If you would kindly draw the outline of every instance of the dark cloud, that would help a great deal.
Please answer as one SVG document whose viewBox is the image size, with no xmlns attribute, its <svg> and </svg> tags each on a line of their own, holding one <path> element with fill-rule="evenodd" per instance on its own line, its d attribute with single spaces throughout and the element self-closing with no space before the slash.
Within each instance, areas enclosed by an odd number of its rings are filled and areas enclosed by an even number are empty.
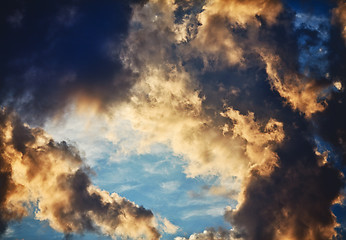
<svg viewBox="0 0 346 240">
<path fill-rule="evenodd" d="M 254 23 L 246 27 L 225 21 L 224 16 L 219 16 L 221 22 L 209 24 L 216 25 L 218 30 L 222 25 L 222 32 L 232 31 L 230 36 L 243 51 L 244 65 L 238 66 L 227 66 L 223 63 L 220 63 L 214 58 L 206 63 L 215 67 L 207 68 L 205 62 L 201 57 L 188 56 L 184 61 L 184 67 L 198 79 L 202 90 L 201 96 L 205 95 L 205 108 L 214 111 L 220 111 L 224 104 L 232 106 L 245 114 L 249 111 L 255 112 L 257 117 L 265 119 L 273 117 L 285 122 L 290 115 L 295 115 L 289 110 L 290 105 L 301 110 L 309 112 L 309 106 L 317 105 L 316 109 L 320 108 L 319 103 L 320 99 L 314 99 L 315 90 L 331 84 L 319 72 L 316 77 L 313 71 L 322 60 L 313 65 L 312 61 L 304 59 L 312 65 L 311 76 L 306 76 L 301 71 L 300 60 L 302 48 L 308 48 L 299 44 L 300 39 L 304 37 L 312 39 L 314 35 L 318 35 L 318 31 L 301 27 L 297 29 L 295 25 L 296 16 L 294 10 L 286 9 L 277 16 L 275 24 L 268 24 L 261 16 L 257 16 Z M 266 72 L 266 66 L 270 61 L 265 61 L 260 57 L 263 53 L 276 56 L 277 60 L 272 62 L 276 65 L 279 82 L 286 90 L 279 91 L 271 78 L 270 74 Z M 311 95 L 305 99 L 302 95 L 310 90 L 305 86 L 311 84 Z M 214 28 L 210 27 L 211 31 L 208 35 L 213 35 Z M 318 43 L 322 39 L 313 39 Z M 227 53 L 229 51 L 223 51 L 220 55 Z M 257 23 L 261 27 L 254 27 Z"/>
<path fill-rule="evenodd" d="M 328 102 L 328 106 L 326 110 L 318 115 L 315 120 L 318 125 L 317 131 L 319 135 L 334 146 L 337 153 L 341 155 L 344 165 L 346 162 L 346 116 L 345 112 L 346 106 L 346 94 L 345 90 L 346 82 L 346 68 L 345 64 L 346 58 L 346 46 L 342 34 L 341 24 L 334 24 L 330 31 L 330 39 L 328 47 L 329 51 L 328 57 L 329 67 L 329 74 L 332 81 L 341 83 L 342 88 L 339 91 L 335 88 L 330 100 Z"/>
<path fill-rule="evenodd" d="M 6 1 L 2 3 L 1 18 L 1 32 L 4 37 L 1 41 L 1 67 L 0 72 L 1 80 L 0 84 L 1 90 L 0 104 L 13 107 L 29 121 L 38 124 L 48 116 L 53 116 L 63 110 L 65 106 L 76 100 L 82 102 L 96 102 L 100 110 L 106 109 L 110 102 L 122 101 L 126 98 L 129 89 L 136 79 L 131 72 L 123 68 L 117 52 L 126 36 L 128 29 L 128 24 L 132 10 L 130 4 L 138 3 L 142 4 L 146 1 L 110 1 L 106 0 L 102 3 L 95 1 L 42 1 L 36 0 L 29 3 L 25 1 Z M 8 19 L 13 22 L 17 13 L 21 13 L 24 17 L 20 20 L 21 28 L 13 28 Z"/>
<path fill-rule="evenodd" d="M 237 211 L 226 212 L 225 218 L 238 228 L 243 230 L 248 240 L 256 239 L 261 240 L 280 239 L 280 237 L 287 236 L 293 239 L 331 239 L 334 233 L 334 229 L 337 225 L 336 220 L 330 209 L 331 205 L 338 199 L 341 190 L 343 186 L 343 178 L 341 173 L 330 164 L 320 165 L 318 158 L 312 150 L 314 146 L 305 139 L 300 136 L 301 132 L 296 134 L 297 138 L 293 138 L 293 134 L 289 136 L 291 139 L 284 142 L 284 147 L 277 150 L 280 158 L 279 165 L 269 178 L 253 173 L 244 193 L 245 200 Z"/>
<path fill-rule="evenodd" d="M 329 163 L 323 163 L 322 155 L 315 155 L 317 147 L 314 142 L 314 135 L 317 131 L 329 142 L 334 144 L 336 151 L 345 151 L 345 143 L 344 136 L 345 132 L 344 105 L 344 91 L 330 90 L 333 81 L 340 81 L 345 87 L 344 76 L 345 48 L 340 29 L 331 28 L 330 39 L 326 39 L 323 34 L 329 34 L 329 23 L 316 24 L 315 30 L 305 24 L 296 26 L 296 11 L 287 8 L 279 14 L 274 24 L 268 24 L 261 16 L 256 17 L 261 24 L 254 36 L 251 26 L 233 32 L 233 38 L 244 43 L 244 49 L 245 68 L 233 67 L 211 68 L 203 72 L 204 62 L 193 59 L 187 61 L 185 66 L 190 71 L 199 68 L 196 75 L 200 81 L 202 89 L 201 95 L 205 96 L 204 107 L 216 121 L 217 117 L 213 114 L 223 108 L 225 104 L 239 110 L 244 114 L 250 111 L 255 113 L 256 120 L 261 122 L 272 117 L 283 123 L 285 134 L 285 140 L 275 148 L 278 155 L 278 165 L 270 176 L 264 176 L 255 171 L 251 173 L 244 187 L 244 202 L 241 202 L 238 209 L 226 212 L 225 218 L 237 229 L 243 231 L 244 239 L 255 240 L 281 239 L 287 237 L 294 239 L 331 239 L 335 233 L 337 221 L 332 212 L 331 208 L 341 195 L 344 184 L 344 179 L 336 161 L 338 156 L 330 155 L 328 159 Z M 312 93 L 323 87 L 328 94 L 326 108 L 319 113 L 312 113 L 312 120 L 305 119 L 301 112 L 309 112 L 309 107 L 304 107 L 304 100 L 301 96 L 296 103 L 301 104 L 298 111 L 292 111 L 292 106 L 283 100 L 284 94 L 270 85 L 270 74 L 257 54 L 254 48 L 263 48 L 259 53 L 268 51 L 278 56 L 278 74 L 296 75 L 299 80 L 294 82 L 283 80 L 283 84 L 293 87 L 302 84 L 302 88 L 296 92 L 288 92 L 290 97 L 301 91 L 305 91 L 308 84 L 314 84 L 309 98 L 313 99 Z M 320 58 L 312 55 L 310 59 L 302 53 L 322 44 L 330 53 Z M 302 63 L 309 68 L 308 75 L 301 70 Z M 317 102 L 324 98 L 323 91 L 318 95 Z M 322 63 L 327 61 L 329 65 L 324 69 Z M 307 15 L 314 13 L 304 10 Z M 324 14 L 321 18 L 329 18 Z M 328 71 L 329 77 L 324 76 Z"/>
<path fill-rule="evenodd" d="M 18 220 L 23 217 L 24 213 L 19 211 L 17 212 L 15 211 L 13 212 L 5 206 L 8 199 L 7 199 L 16 188 L 17 187 L 12 178 L 12 167 L 10 162 L 4 157 L 6 145 L 7 144 L 3 133 L 1 130 L 0 143 L 0 187 L 0 238 L 7 228 L 9 220 Z M 5 129 L 8 116 L 1 111 L 0 118 L 0 125 L 1 129 Z"/>
</svg>

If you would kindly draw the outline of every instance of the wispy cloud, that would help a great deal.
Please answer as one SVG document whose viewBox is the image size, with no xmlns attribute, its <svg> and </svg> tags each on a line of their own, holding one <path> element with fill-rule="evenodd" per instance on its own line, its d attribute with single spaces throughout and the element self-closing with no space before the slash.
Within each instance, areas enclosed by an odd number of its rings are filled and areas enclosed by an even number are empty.
<svg viewBox="0 0 346 240">
<path fill-rule="evenodd" d="M 168 182 L 164 182 L 160 184 L 161 187 L 164 192 L 173 193 L 180 187 L 180 183 L 177 181 L 170 181 Z"/>
<path fill-rule="evenodd" d="M 215 207 L 204 209 L 197 210 L 186 212 L 182 215 L 182 218 L 185 219 L 194 217 L 207 216 L 215 217 L 218 216 L 223 216 L 223 215 L 225 211 L 225 206 L 218 206 L 220 207 Z"/>
</svg>

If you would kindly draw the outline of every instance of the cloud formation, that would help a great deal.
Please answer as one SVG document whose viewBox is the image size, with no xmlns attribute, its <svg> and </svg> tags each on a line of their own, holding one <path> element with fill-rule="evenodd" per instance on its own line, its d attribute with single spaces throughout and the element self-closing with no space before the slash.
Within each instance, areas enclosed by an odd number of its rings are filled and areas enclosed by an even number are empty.
<svg viewBox="0 0 346 240">
<path fill-rule="evenodd" d="M 229 230 L 221 229 L 221 228 L 217 230 L 213 229 L 204 230 L 202 233 L 195 233 L 188 237 L 189 238 L 183 237 L 176 237 L 175 240 L 211 240 L 209 239 L 218 240 L 234 240 L 238 239 L 239 240 L 243 240 L 243 239 L 240 234 L 233 231 L 234 230 Z"/>
<path fill-rule="evenodd" d="M 309 118 L 314 113 L 323 111 L 327 104 L 325 101 L 319 100 L 326 96 L 323 95 L 324 86 L 320 84 L 320 85 L 313 79 L 307 77 L 301 74 L 295 72 L 291 72 L 283 66 L 279 57 L 271 54 L 267 55 L 262 53 L 263 60 L 266 64 L 266 69 L 272 88 L 276 90 L 287 102 L 291 106 L 293 110 L 297 110 L 305 114 L 305 116 Z"/>
<path fill-rule="evenodd" d="M 234 227 L 243 231 L 246 239 L 331 239 L 337 235 L 335 229 L 338 225 L 335 217 L 329 207 L 338 200 L 340 191 L 342 187 L 342 174 L 328 163 L 320 165 L 318 158 L 313 152 L 308 150 L 309 144 L 306 140 L 294 140 L 295 144 L 287 142 L 285 148 L 279 151 L 280 163 L 280 167 L 275 169 L 269 177 L 260 176 L 256 174 L 253 174 L 244 191 L 244 202 L 235 210 L 227 211 L 225 215 L 226 220 L 230 221 Z M 288 153 L 294 150 L 301 153 L 290 154 Z M 296 144 L 300 144 L 299 149 Z"/>
<path fill-rule="evenodd" d="M 237 31 L 247 34 L 246 31 L 249 30 L 250 34 L 261 25 L 257 18 L 262 18 L 269 24 L 275 23 L 278 15 L 282 9 L 282 4 L 278 1 L 274 0 L 254 1 L 250 0 L 246 1 L 228 0 L 230 1 L 219 0 L 217 1 L 207 1 L 206 5 L 203 8 L 202 12 L 197 16 L 200 23 L 196 37 L 192 40 L 191 45 L 196 48 L 196 50 L 204 56 L 204 63 L 207 67 L 210 61 L 216 61 L 218 66 L 219 65 L 223 66 L 225 61 L 232 65 L 243 65 L 245 60 L 244 55 L 246 51 L 246 44 L 240 40 Z"/>
<path fill-rule="evenodd" d="M 93 106 L 96 110 L 103 112 L 111 105 L 125 100 L 129 90 L 135 81 L 135 77 L 131 72 L 124 69 L 119 58 L 120 45 L 127 34 L 132 11 L 130 5 L 142 4 L 146 1 L 106 1 L 101 5 L 94 1 L 83 3 L 78 1 L 66 2 L 56 1 L 48 2 L 40 0 L 36 0 L 30 4 L 26 4 L 22 1 L 7 1 L 1 11 L 1 16 L 13 22 L 20 22 L 18 12 L 22 14 L 21 27 L 13 28 L 8 22 L 2 23 L 2 31 L 7 37 L 1 47 L 3 54 L 1 61 L 2 68 L 0 84 L 1 88 L 0 103 L 19 112 L 24 120 L 36 125 L 42 125 L 47 119 L 61 115 L 72 102 L 82 106 Z"/>
<path fill-rule="evenodd" d="M 227 211 L 225 217 L 241 234 L 245 239 L 330 239 L 337 236 L 336 228 L 338 224 L 330 208 L 339 198 L 343 183 L 343 175 L 320 155 L 316 155 L 309 119 L 326 110 L 333 93 L 327 89 L 334 83 L 312 77 L 300 72 L 298 63 L 298 34 L 293 28 L 294 19 L 291 12 L 284 12 L 282 3 L 274 2 L 269 7 L 258 10 L 253 6 L 254 11 L 225 11 L 221 1 L 210 1 L 199 14 L 200 26 L 194 36 L 183 44 L 176 40 L 176 25 L 172 20 L 172 12 L 158 10 L 158 17 L 150 27 L 155 32 L 163 29 L 168 38 L 156 34 L 154 41 L 163 46 L 157 55 L 147 52 L 147 48 L 136 49 L 136 59 L 142 56 L 140 80 L 133 90 L 131 117 L 135 129 L 147 134 L 146 143 L 159 142 L 170 144 L 176 153 L 184 155 L 189 163 L 186 170 L 189 176 L 218 174 L 224 177 L 236 176 L 243 180 L 243 186 L 237 209 Z M 241 69 L 252 64 L 259 64 L 268 76 L 260 81 L 268 80 L 270 88 L 279 94 L 280 98 L 272 98 L 267 101 L 280 101 L 282 115 L 277 114 L 283 122 L 270 117 L 255 120 L 255 113 L 249 112 L 247 115 L 227 105 L 232 105 L 232 101 L 227 102 L 226 109 L 213 106 L 216 102 L 207 101 L 211 93 L 205 88 L 196 73 L 187 71 L 182 63 L 186 60 L 186 53 L 180 58 L 172 53 L 171 45 L 176 43 L 178 51 L 191 47 L 190 56 L 202 58 L 202 62 L 209 64 L 210 60 L 205 60 L 204 55 L 215 54 L 221 64 L 214 68 L 204 69 L 204 71 L 221 71 L 238 64 Z M 288 54 L 280 50 L 280 39 L 277 35 L 281 31 L 288 31 L 287 43 L 293 50 Z M 142 38 L 143 30 L 132 32 L 136 37 L 130 37 L 129 45 L 137 46 Z M 241 9 L 245 6 L 233 0 L 228 6 Z M 142 15 L 143 19 L 137 19 L 145 30 L 148 16 Z M 208 48 L 201 43 L 211 36 L 216 36 L 207 45 L 212 47 Z M 226 25 L 234 23 L 239 32 L 230 30 Z M 229 118 L 230 124 L 216 116 L 221 112 L 223 117 Z M 246 47 L 239 43 L 239 39 L 245 39 Z M 285 110 L 287 105 L 292 109 L 289 113 Z M 205 109 L 211 105 L 214 112 Z M 154 10 L 159 6 L 152 2 Z M 150 39 L 150 35 L 146 35 L 145 40 Z M 230 93 L 237 95 L 236 89 Z M 297 117 L 296 111 L 303 114 Z M 236 15 L 227 17 L 226 13 Z M 201 55 L 194 53 L 199 50 Z M 158 9 L 168 9 L 162 6 Z M 131 59 L 131 53 L 126 59 Z"/>
<path fill-rule="evenodd" d="M 142 8 L 138 7 L 135 11 L 132 25 L 141 24 L 140 28 L 135 28 L 126 41 L 126 45 L 133 47 L 123 52 L 124 63 L 128 68 L 140 71 L 139 80 L 131 91 L 131 104 L 124 107 L 125 115 L 130 119 L 135 130 L 142 132 L 144 136 L 141 147 L 155 143 L 162 143 L 169 144 L 175 153 L 183 155 L 189 163 L 185 172 L 192 177 L 200 175 L 217 174 L 225 178 L 235 176 L 242 178 L 247 175 L 247 171 L 255 165 L 264 172 L 271 172 L 267 168 L 271 168 L 275 163 L 276 157 L 272 150 L 275 144 L 281 141 L 284 137 L 282 123 L 270 118 L 264 129 L 260 131 L 261 125 L 255 122 L 253 112 L 246 116 L 230 108 L 221 114 L 217 113 L 222 120 L 221 115 L 232 120 L 231 124 L 222 124 L 224 120 L 215 123 L 213 117 L 208 115 L 203 108 L 203 102 L 205 98 L 199 91 L 200 86 L 196 78 L 185 70 L 178 56 L 172 57 L 171 45 L 179 43 L 179 33 L 173 17 L 174 5 L 169 2 L 158 2 L 152 1 Z M 156 43 L 150 47 L 159 46 L 160 51 L 154 51 L 149 47 L 142 47 L 149 43 Z M 265 151 L 260 151 L 264 147 Z"/>
<path fill-rule="evenodd" d="M 167 145 L 186 162 L 185 172 L 188 177 L 218 176 L 221 186 L 210 186 L 209 192 L 238 200 L 237 209 L 226 209 L 225 218 L 232 226 L 232 230 L 209 230 L 179 239 L 310 240 L 340 239 L 338 220 L 330 208 L 342 199 L 344 184 L 343 168 L 346 161 L 345 99 L 346 71 L 345 3 L 341 1 L 330 3 L 332 20 L 306 24 L 301 19 L 314 19 L 314 10 L 296 9 L 286 1 L 268 0 L 214 0 L 204 1 L 184 0 L 152 1 L 110 2 L 103 6 L 91 1 L 84 4 L 76 2 L 72 4 L 40 3 L 45 11 L 39 11 L 33 6 L 12 4 L 4 10 L 5 32 L 9 37 L 5 45 L 3 67 L 0 72 L 0 103 L 2 108 L 0 116 L 0 184 L 0 209 L 1 213 L 0 230 L 4 232 L 9 221 L 19 220 L 30 213 L 30 205 L 38 200 L 36 219 L 48 220 L 51 227 L 66 234 L 92 231 L 112 236 L 159 239 L 157 224 L 152 212 L 117 195 L 103 191 L 90 183 L 91 170 L 85 166 L 76 148 L 64 142 L 55 142 L 40 128 L 31 128 L 19 118 L 35 126 L 42 126 L 53 118 L 57 119 L 67 111 L 91 112 L 106 119 L 110 131 L 122 124 L 112 122 L 119 117 L 129 122 L 139 136 L 123 145 L 123 153 L 140 154 L 150 150 L 150 146 L 158 143 Z M 163 229 L 169 233 L 174 233 L 179 229 L 162 217 Z M 110 133 L 108 138 L 118 144 L 120 140 Z M 322 57 L 314 60 L 314 53 L 325 52 Z M 175 182 L 161 183 L 162 189 Z M 27 42 L 17 42 L 27 36 L 31 35 Z M 329 17 L 328 13 L 323 13 L 321 19 Z"/>
<path fill-rule="evenodd" d="M 84 166 L 77 149 L 65 142 L 54 142 L 42 129 L 36 128 L 32 129 L 22 123 L 18 117 L 2 108 L 1 113 L 1 177 L 2 181 L 1 204 L 1 234 L 5 231 L 7 223 L 13 220 L 19 220 L 32 211 L 31 205 L 37 203 L 37 210 L 34 218 L 41 220 L 47 220 L 52 228 L 65 234 L 74 233 L 83 233 L 89 231 L 102 233 L 113 237 L 120 236 L 136 238 L 143 236 L 149 239 L 159 239 L 160 235 L 155 227 L 156 223 L 152 212 L 121 197 L 115 193 L 111 194 L 92 185 L 90 178 L 91 170 Z"/>
</svg>

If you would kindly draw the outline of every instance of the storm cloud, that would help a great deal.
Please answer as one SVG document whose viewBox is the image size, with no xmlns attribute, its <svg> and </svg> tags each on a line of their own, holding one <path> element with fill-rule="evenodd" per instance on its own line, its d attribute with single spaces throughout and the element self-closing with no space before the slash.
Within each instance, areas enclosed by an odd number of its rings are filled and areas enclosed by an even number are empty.
<svg viewBox="0 0 346 240">
<path fill-rule="evenodd" d="M 132 12 L 130 4 L 137 4 L 136 1 L 105 1 L 101 5 L 94 1 L 81 2 L 77 1 L 55 1 L 49 2 L 37 0 L 30 2 L 18 0 L 20 1 L 6 1 L 1 10 L 1 29 L 3 37 L 1 45 L 2 56 L 1 61 L 1 104 L 14 109 L 22 115 L 25 120 L 35 124 L 43 124 L 46 118 L 58 116 L 63 113 L 65 107 L 73 102 L 80 106 L 93 105 L 97 110 L 104 111 L 109 105 L 126 99 L 129 90 L 135 81 L 134 74 L 123 68 L 118 56 L 123 41 L 126 37 Z M 146 1 L 138 1 L 138 4 L 142 4 Z"/>
</svg>

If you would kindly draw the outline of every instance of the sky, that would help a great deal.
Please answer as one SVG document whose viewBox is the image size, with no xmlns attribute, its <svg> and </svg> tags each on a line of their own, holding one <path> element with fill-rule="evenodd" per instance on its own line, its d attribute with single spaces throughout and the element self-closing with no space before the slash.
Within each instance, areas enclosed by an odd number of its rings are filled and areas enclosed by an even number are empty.
<svg viewBox="0 0 346 240">
<path fill-rule="evenodd" d="M 35 0 L 4 0 L 0 8 L 0 32 L 0 239 L 73 239 L 88 240 L 93 239 L 254 240 L 346 240 L 345 174 L 346 149 L 346 2 L 342 0 L 292 1 L 282 0 Z"/>
</svg>

